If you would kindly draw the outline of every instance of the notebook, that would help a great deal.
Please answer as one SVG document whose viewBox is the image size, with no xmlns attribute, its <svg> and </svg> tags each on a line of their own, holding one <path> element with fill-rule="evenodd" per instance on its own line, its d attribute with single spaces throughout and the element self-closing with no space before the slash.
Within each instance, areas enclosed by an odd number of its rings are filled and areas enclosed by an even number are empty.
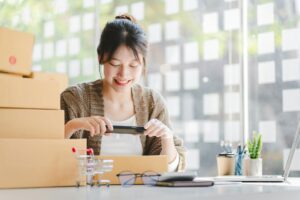
<svg viewBox="0 0 300 200">
<path fill-rule="evenodd" d="M 210 180 L 205 180 L 207 181 L 169 181 L 171 182 L 163 181 L 158 181 L 156 184 L 156 186 L 171 187 L 204 187 L 213 186 L 214 184 L 214 182 Z"/>
<path fill-rule="evenodd" d="M 291 149 L 289 153 L 288 159 L 285 166 L 284 170 L 283 175 L 272 175 L 254 176 L 220 176 L 214 177 L 214 181 L 217 182 L 227 181 L 236 182 L 284 182 L 287 180 L 295 151 L 299 143 L 300 139 L 300 123 L 299 121 L 298 125 L 293 141 L 293 143 Z"/>
<path fill-rule="evenodd" d="M 169 172 L 167 173 L 163 173 L 159 178 L 157 184 L 156 182 L 156 186 L 171 187 L 204 187 L 213 186 L 214 184 L 213 180 L 209 179 L 201 179 L 195 180 L 195 179 L 197 175 L 195 172 Z"/>
</svg>

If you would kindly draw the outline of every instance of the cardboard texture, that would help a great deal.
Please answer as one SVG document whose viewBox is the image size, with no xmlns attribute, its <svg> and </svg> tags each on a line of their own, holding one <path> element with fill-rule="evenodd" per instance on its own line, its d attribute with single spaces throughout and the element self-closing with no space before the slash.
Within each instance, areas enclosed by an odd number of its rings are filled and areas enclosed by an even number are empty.
<svg viewBox="0 0 300 200">
<path fill-rule="evenodd" d="M 60 93 L 64 91 L 68 86 L 68 76 L 64 74 L 60 73 L 42 72 L 32 72 L 29 77 L 37 80 L 42 80 L 57 81 L 59 83 L 60 89 Z"/>
<path fill-rule="evenodd" d="M 111 181 L 111 184 L 120 184 L 120 183 L 117 176 L 115 175 L 123 171 L 130 171 L 134 173 L 142 173 L 146 171 L 152 171 L 160 173 L 167 172 L 168 170 L 168 165 L 167 156 L 163 155 L 159 155 L 157 156 L 98 156 L 98 158 L 103 159 L 110 159 L 114 161 L 113 168 L 112 172 L 107 172 L 102 175 L 100 179 L 107 179 Z M 137 178 L 135 184 L 143 184 L 141 180 L 141 178 Z M 97 176 L 96 179 L 98 178 Z"/>
<path fill-rule="evenodd" d="M 10 109 L 0 108 L 0 138 L 12 138 L 45 139 L 64 139 L 64 110 L 42 110 L 20 109 Z"/>
<path fill-rule="evenodd" d="M 59 83 L 54 81 L 38 80 L 26 78 L 22 78 L 5 74 L 0 74 L 0 107 L 13 108 L 21 108 L 44 109 L 60 109 L 60 88 Z"/>
<path fill-rule="evenodd" d="M 75 147 L 79 149 L 86 149 L 86 140 L 80 139 L 53 140 L 39 139 L 0 139 L 0 158 L 1 162 L 0 167 L 0 188 L 17 188 L 40 187 L 73 186 L 76 184 L 77 172 L 77 162 L 74 154 L 72 153 L 71 148 Z"/>
<path fill-rule="evenodd" d="M 32 56 L 34 41 L 34 35 L 29 33 L 21 32 L 9 29 L 4 28 L 0 28 L 0 71 L 19 74 L 25 75 L 29 75 L 31 71 L 32 61 Z"/>
<path fill-rule="evenodd" d="M 5 75 L 11 77 L 13 76 L 19 78 L 21 78 L 25 75 L 15 74 L 5 72 L 1 72 L 0 70 L 0 75 L 1 73 L 4 77 Z"/>
</svg>

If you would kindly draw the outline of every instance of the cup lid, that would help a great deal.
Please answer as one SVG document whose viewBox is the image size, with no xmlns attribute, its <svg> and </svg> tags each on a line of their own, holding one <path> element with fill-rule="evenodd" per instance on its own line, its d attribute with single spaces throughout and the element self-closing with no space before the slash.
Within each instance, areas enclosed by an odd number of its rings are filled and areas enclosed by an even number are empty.
<svg viewBox="0 0 300 200">
<path fill-rule="evenodd" d="M 221 152 L 223 153 L 219 153 L 218 156 L 232 157 L 233 157 L 236 155 L 233 153 Z"/>
</svg>

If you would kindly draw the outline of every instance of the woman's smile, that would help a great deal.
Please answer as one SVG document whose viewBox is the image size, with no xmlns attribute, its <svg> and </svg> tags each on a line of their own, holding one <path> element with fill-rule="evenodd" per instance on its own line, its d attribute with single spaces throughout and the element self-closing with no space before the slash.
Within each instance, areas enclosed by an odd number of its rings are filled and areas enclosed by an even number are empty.
<svg viewBox="0 0 300 200">
<path fill-rule="evenodd" d="M 131 80 L 126 80 L 118 79 L 114 79 L 114 82 L 119 86 L 125 86 L 131 82 Z"/>
</svg>

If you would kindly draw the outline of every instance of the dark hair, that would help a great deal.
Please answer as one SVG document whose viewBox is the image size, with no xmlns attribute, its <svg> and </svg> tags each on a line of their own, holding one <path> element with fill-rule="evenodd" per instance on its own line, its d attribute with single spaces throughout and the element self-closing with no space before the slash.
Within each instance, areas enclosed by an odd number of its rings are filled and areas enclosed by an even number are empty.
<svg viewBox="0 0 300 200">
<path fill-rule="evenodd" d="M 120 45 L 124 45 L 132 49 L 134 55 L 138 60 L 138 53 L 141 53 L 143 56 L 143 61 L 146 65 L 145 60 L 147 53 L 147 48 L 148 44 L 146 36 L 142 28 L 137 24 L 135 19 L 130 15 L 124 14 L 122 15 L 116 16 L 114 20 L 107 23 L 102 32 L 99 45 L 98 44 L 97 52 L 99 59 L 99 64 L 102 64 L 110 60 L 116 50 Z"/>
</svg>

